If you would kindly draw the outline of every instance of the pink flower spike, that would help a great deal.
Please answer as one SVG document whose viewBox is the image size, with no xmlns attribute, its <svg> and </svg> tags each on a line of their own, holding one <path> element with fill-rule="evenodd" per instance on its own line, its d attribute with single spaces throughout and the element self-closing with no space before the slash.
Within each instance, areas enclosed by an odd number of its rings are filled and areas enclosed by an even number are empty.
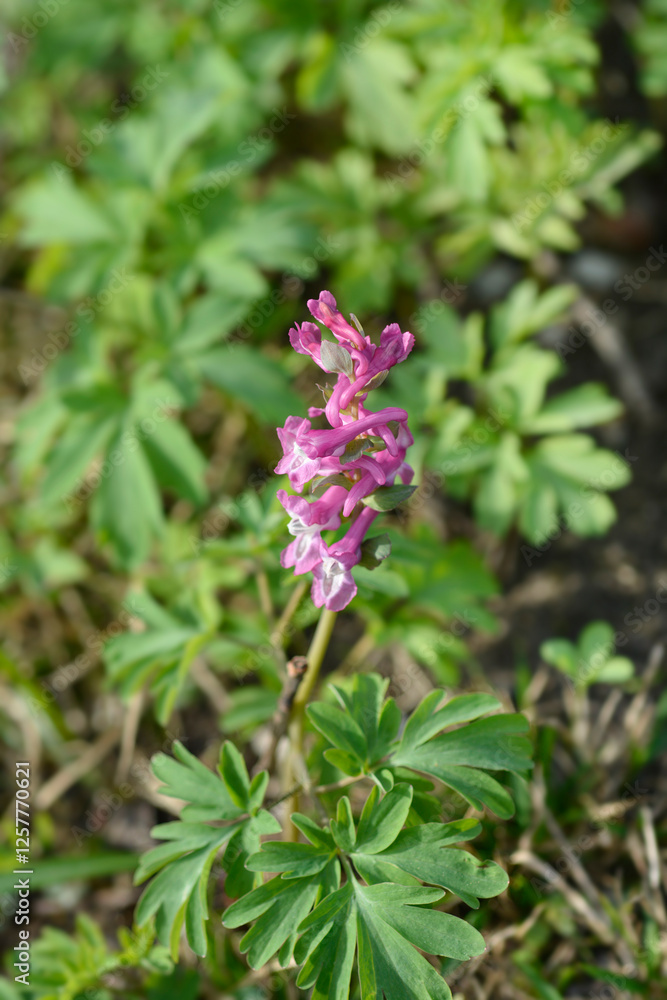
<svg viewBox="0 0 667 1000">
<path fill-rule="evenodd" d="M 370 413 L 357 420 L 351 420 L 339 427 L 329 430 L 313 430 L 309 432 L 309 439 L 317 449 L 319 454 L 342 455 L 347 444 L 363 432 L 375 431 L 384 441 L 390 451 L 390 441 L 393 448 L 396 440 L 386 424 L 392 421 L 404 422 L 408 419 L 406 411 L 397 407 L 388 407 L 376 413 Z"/>
<path fill-rule="evenodd" d="M 334 334 L 337 344 L 322 339 L 322 332 L 312 323 L 297 324 L 290 331 L 290 341 L 297 352 L 309 355 L 325 371 L 338 376 L 328 392 L 325 407 L 309 407 L 309 417 L 326 416 L 330 427 L 314 430 L 309 420 L 291 416 L 278 431 L 284 454 L 275 471 L 287 474 L 295 491 L 300 494 L 306 484 L 317 477 L 330 477 L 332 484 L 318 501 L 278 491 L 278 498 L 291 517 L 288 529 L 294 538 L 280 556 L 283 567 L 294 567 L 295 574 L 313 572 L 312 597 L 316 606 L 338 611 L 346 607 L 358 591 L 351 570 L 360 562 L 364 535 L 379 512 L 361 503 L 379 487 L 393 484 L 397 478 L 408 484 L 414 473 L 405 460 L 407 448 L 413 443 L 405 410 L 391 406 L 374 413 L 364 407 L 370 384 L 380 385 L 382 374 L 406 358 L 415 343 L 411 332 L 403 333 L 396 323 L 384 328 L 379 347 L 343 318 L 331 293 L 325 290 L 307 304 L 314 318 Z M 322 531 L 338 529 L 343 516 L 352 520 L 344 537 L 329 547 L 322 538 Z"/>
<path fill-rule="evenodd" d="M 324 411 L 331 426 L 335 428 L 341 426 L 343 422 L 340 411 L 341 409 L 341 398 L 346 388 L 347 378 L 343 375 L 339 375 L 338 380 L 326 404 Z"/>
</svg>

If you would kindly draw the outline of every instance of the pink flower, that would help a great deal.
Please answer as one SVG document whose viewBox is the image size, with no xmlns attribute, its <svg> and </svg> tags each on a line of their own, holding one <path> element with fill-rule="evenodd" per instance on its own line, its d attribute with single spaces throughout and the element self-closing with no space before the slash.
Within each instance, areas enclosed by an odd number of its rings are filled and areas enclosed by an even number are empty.
<svg viewBox="0 0 667 1000">
<path fill-rule="evenodd" d="M 322 335 L 320 330 L 315 323 L 305 322 L 302 324 L 295 324 L 295 328 L 290 329 L 289 334 L 290 342 L 295 351 L 301 354 L 308 355 L 322 368 L 320 353 L 322 340 Z"/>
<path fill-rule="evenodd" d="M 346 496 L 346 490 L 340 486 L 331 486 L 319 501 L 310 503 L 303 497 L 288 495 L 283 489 L 277 492 L 277 499 L 291 516 L 287 529 L 296 539 L 281 553 L 281 564 L 284 568 L 295 567 L 295 575 L 300 575 L 311 570 L 320 559 L 321 530 L 336 530 L 340 525 L 340 500 Z"/>
<path fill-rule="evenodd" d="M 282 474 L 287 474 L 294 489 L 301 493 L 304 486 L 317 475 L 340 471 L 340 464 L 333 461 L 343 455 L 348 444 L 365 432 L 372 432 L 383 440 L 389 453 L 395 456 L 400 452 L 397 440 L 388 425 L 391 421 L 407 421 L 407 412 L 398 408 L 387 408 L 377 413 L 370 413 L 358 420 L 348 419 L 347 423 L 333 429 L 313 430 L 309 419 L 290 416 L 283 427 L 277 430 L 285 454 L 273 471 Z"/>
<path fill-rule="evenodd" d="M 337 308 L 336 300 L 330 292 L 323 290 L 317 300 L 308 300 L 307 304 L 312 316 L 333 332 L 339 342 L 348 342 L 363 351 L 366 346 L 366 338 L 346 321 Z"/>
<path fill-rule="evenodd" d="M 361 543 L 369 527 L 378 514 L 369 508 L 364 508 L 346 534 L 344 538 L 329 547 L 321 541 L 320 561 L 313 568 L 312 600 L 316 607 L 326 606 L 329 610 L 338 611 L 347 606 L 356 594 L 357 587 L 351 572 L 352 567 L 360 562 L 361 554 Z"/>
<path fill-rule="evenodd" d="M 321 463 L 318 450 L 308 436 L 311 426 L 309 419 L 289 416 L 283 428 L 278 428 L 277 433 L 283 448 L 284 455 L 275 468 L 275 472 L 281 474 L 288 474 L 292 486 L 300 492 L 305 484 L 320 472 Z"/>
</svg>

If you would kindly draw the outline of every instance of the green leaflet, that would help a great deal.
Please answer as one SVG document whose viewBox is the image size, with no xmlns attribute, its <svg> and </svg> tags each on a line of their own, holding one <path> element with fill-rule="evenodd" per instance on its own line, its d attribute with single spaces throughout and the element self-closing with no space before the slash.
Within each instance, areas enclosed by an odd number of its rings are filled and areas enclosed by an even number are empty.
<svg viewBox="0 0 667 1000">
<path fill-rule="evenodd" d="M 137 599 L 137 615 L 146 623 L 147 629 L 141 632 L 128 631 L 113 637 L 105 644 L 103 654 L 105 664 L 121 695 L 127 696 L 140 689 L 148 682 L 155 700 L 155 715 L 162 724 L 166 724 L 189 673 L 192 661 L 213 639 L 213 630 L 202 621 L 197 621 L 194 614 L 186 618 L 173 615 L 155 602 L 148 593 L 144 592 Z"/>
<path fill-rule="evenodd" d="M 530 768 L 531 744 L 525 735 L 529 726 L 523 715 L 499 714 L 484 719 L 478 717 L 501 707 L 493 696 L 481 693 L 455 697 L 441 707 L 442 692 L 432 691 L 413 712 L 398 743 L 396 739 L 400 723 L 400 713 L 393 699 L 382 700 L 387 684 L 375 675 L 357 675 L 346 690 L 331 685 L 341 707 L 316 702 L 307 709 L 311 722 L 334 747 L 324 752 L 325 758 L 348 775 L 371 774 L 384 788 L 397 767 L 421 772 L 438 779 L 459 793 L 476 808 L 481 810 L 486 806 L 502 818 L 509 818 L 515 812 L 512 799 L 504 787 L 486 771 L 522 772 Z M 455 725 L 461 728 L 442 733 L 443 729 Z"/>
<path fill-rule="evenodd" d="M 240 892 L 252 888 L 253 880 L 245 871 L 244 864 L 248 854 L 257 850 L 261 836 L 279 832 L 280 826 L 270 814 L 261 808 L 268 777 L 265 771 L 250 781 L 242 758 L 232 744 L 226 742 L 222 747 L 217 777 L 176 741 L 173 749 L 177 760 L 159 754 L 153 761 L 153 772 L 164 784 L 163 793 L 188 802 L 182 812 L 182 820 L 159 825 L 152 830 L 153 837 L 168 842 L 153 849 L 143 856 L 135 874 L 135 885 L 156 874 L 142 895 L 136 909 L 137 924 L 143 927 L 154 915 L 158 937 L 176 959 L 181 929 L 185 923 L 187 940 L 195 953 L 204 957 L 207 951 L 206 923 L 208 919 L 207 888 L 209 874 L 216 855 L 223 845 L 228 844 L 222 864 L 231 876 L 230 893 L 235 885 Z M 226 827 L 209 827 L 206 820 L 234 820 Z"/>
<path fill-rule="evenodd" d="M 103 987 L 106 975 L 139 965 L 152 972 L 170 973 L 172 964 L 164 948 L 154 944 L 154 929 L 151 925 L 143 929 L 121 927 L 117 932 L 118 948 L 110 947 L 100 926 L 83 912 L 76 915 L 75 933 L 69 934 L 48 925 L 31 946 L 31 971 L 30 978 L 31 994 L 42 1000 L 76 1000 L 87 995 L 103 998 L 109 995 Z M 0 989 L 1 1000 L 17 1000 L 25 995 L 25 991 L 8 979 L 2 979 Z"/>
<path fill-rule="evenodd" d="M 351 856 L 357 869 L 367 882 L 378 883 L 389 881 L 402 881 L 406 884 L 414 883 L 415 879 L 439 885 L 454 892 L 470 907 L 479 908 L 479 898 L 489 898 L 503 891 L 508 883 L 507 874 L 493 862 L 481 862 L 468 852 L 452 848 L 445 850 L 451 843 L 469 839 L 479 831 L 479 826 L 461 827 L 460 821 L 452 824 L 427 823 L 402 831 L 390 846 L 375 855 L 355 851 Z M 411 879 L 400 878 L 407 874 Z"/>
<path fill-rule="evenodd" d="M 346 689 L 330 685 L 341 707 L 336 707 L 318 702 L 308 707 L 308 716 L 316 727 L 336 748 L 349 754 L 350 766 L 357 769 L 346 772 L 352 774 L 371 771 L 373 765 L 382 759 L 389 751 L 400 725 L 400 713 L 393 699 L 382 700 L 389 682 L 374 674 L 357 674 Z"/>
<path fill-rule="evenodd" d="M 338 887 L 340 876 L 339 866 L 333 862 L 318 873 L 296 879 L 285 880 L 279 876 L 259 887 L 228 908 L 224 915 L 223 924 L 227 927 L 238 927 L 252 920 L 257 921 L 242 939 L 240 945 L 242 952 L 248 952 L 248 960 L 252 968 L 259 968 L 287 943 L 291 956 L 290 936 L 318 900 L 326 896 Z M 290 958 L 282 951 L 280 959 Z"/>
</svg>

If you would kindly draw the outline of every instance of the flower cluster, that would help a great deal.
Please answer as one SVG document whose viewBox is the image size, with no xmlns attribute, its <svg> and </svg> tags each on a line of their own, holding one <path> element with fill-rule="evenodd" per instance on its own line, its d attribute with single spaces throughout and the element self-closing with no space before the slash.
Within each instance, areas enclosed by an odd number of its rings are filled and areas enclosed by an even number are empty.
<svg viewBox="0 0 667 1000">
<path fill-rule="evenodd" d="M 358 325 L 351 326 L 338 310 L 333 295 L 323 290 L 317 300 L 308 300 L 309 312 L 333 334 L 336 341 L 324 340 L 317 324 L 308 321 L 290 330 L 290 342 L 296 351 L 310 356 L 325 372 L 338 374 L 336 385 L 325 387 L 325 408 L 309 408 L 309 417 L 325 416 L 330 426 L 325 429 L 313 429 L 310 419 L 291 416 L 277 432 L 285 454 L 274 471 L 288 475 L 291 485 L 300 494 L 309 483 L 311 495 L 322 494 L 312 500 L 278 491 L 278 498 L 291 518 L 287 529 L 295 538 L 280 556 L 283 567 L 293 567 L 296 575 L 313 571 L 312 597 L 315 604 L 337 612 L 349 604 L 357 590 L 351 571 L 361 560 L 363 539 L 379 511 L 361 502 L 383 488 L 393 486 L 397 477 L 405 484 L 412 482 L 413 470 L 405 461 L 407 448 L 414 442 L 407 425 L 407 412 L 392 406 L 375 413 L 364 408 L 368 392 L 382 383 L 389 369 L 406 358 L 415 343 L 412 333 L 402 333 L 397 324 L 386 326 L 377 347 Z M 321 532 L 338 530 L 345 519 L 349 525 L 343 537 L 328 546 Z"/>
</svg>

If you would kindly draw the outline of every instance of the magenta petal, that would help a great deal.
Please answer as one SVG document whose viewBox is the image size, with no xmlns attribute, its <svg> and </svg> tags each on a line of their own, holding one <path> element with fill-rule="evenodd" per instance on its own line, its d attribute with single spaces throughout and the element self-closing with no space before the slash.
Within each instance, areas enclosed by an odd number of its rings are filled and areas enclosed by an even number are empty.
<svg viewBox="0 0 667 1000">
<path fill-rule="evenodd" d="M 310 571 L 320 560 L 320 552 L 321 536 L 318 531 L 311 534 L 303 534 L 296 537 L 283 551 L 280 558 L 281 564 L 285 569 L 294 566 L 294 575 L 300 575 Z"/>
<path fill-rule="evenodd" d="M 403 362 L 414 346 L 414 337 L 410 332 L 402 333 L 398 324 L 393 323 L 387 326 L 381 334 L 380 349 L 383 359 L 386 357 L 389 363 L 386 367 L 390 367 L 397 363 Z"/>
<path fill-rule="evenodd" d="M 361 499 L 374 491 L 377 487 L 376 481 L 367 473 L 356 483 L 352 487 L 345 501 L 343 508 L 343 514 L 346 518 L 351 515 L 356 505 Z"/>
<path fill-rule="evenodd" d="M 302 354 L 311 356 L 316 363 L 322 367 L 321 362 L 321 349 L 322 335 L 320 330 L 314 323 L 306 322 L 300 325 L 296 324 L 295 328 L 290 329 L 289 334 L 290 342 L 295 351 Z"/>
<path fill-rule="evenodd" d="M 352 464 L 356 467 L 365 469 L 373 478 L 378 485 L 384 485 L 386 481 L 386 474 L 380 463 L 370 456 L 361 456 Z"/>
<path fill-rule="evenodd" d="M 317 300 L 308 300 L 307 305 L 313 317 L 331 330 L 338 339 L 349 341 L 363 351 L 366 345 L 364 337 L 353 327 L 347 322 L 337 308 L 336 301 L 332 294 L 326 290 L 321 292 Z"/>
</svg>

